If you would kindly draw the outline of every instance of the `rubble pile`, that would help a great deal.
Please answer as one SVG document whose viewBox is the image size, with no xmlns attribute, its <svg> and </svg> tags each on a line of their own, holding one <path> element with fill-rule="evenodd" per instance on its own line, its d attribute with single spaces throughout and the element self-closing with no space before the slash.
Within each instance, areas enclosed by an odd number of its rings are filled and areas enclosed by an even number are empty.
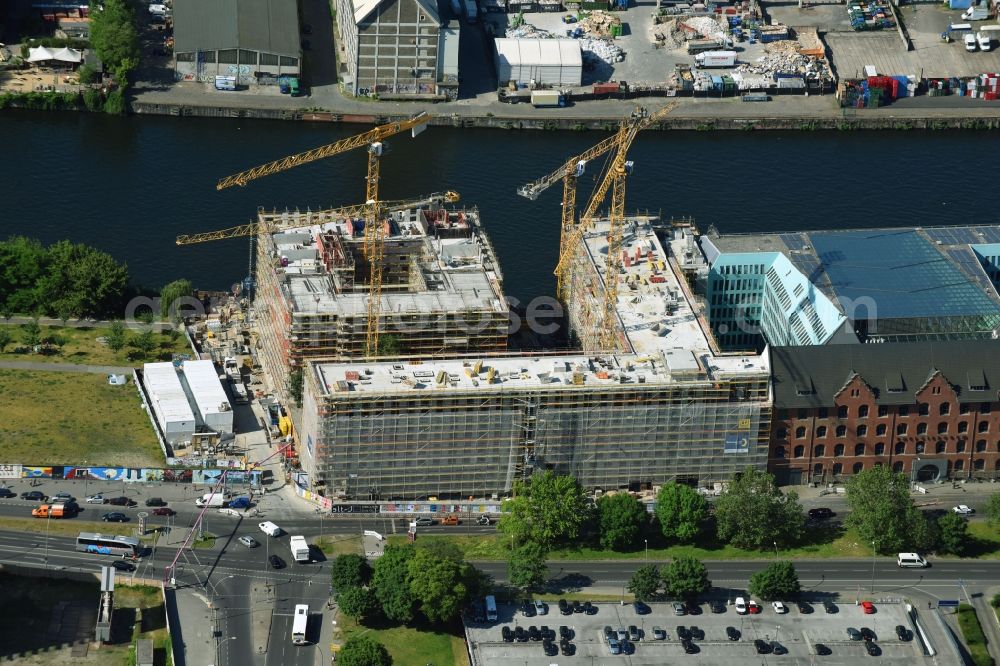
<svg viewBox="0 0 1000 666">
<path fill-rule="evenodd" d="M 613 30 L 623 24 L 621 20 L 618 16 L 599 10 L 591 12 L 586 18 L 579 21 L 579 26 L 587 36 L 602 38 L 614 37 Z"/>
<path fill-rule="evenodd" d="M 686 40 L 685 36 L 678 31 L 677 22 L 675 18 L 662 23 L 652 25 L 650 31 L 650 40 L 664 48 L 671 49 L 678 49 L 683 47 Z"/>
<path fill-rule="evenodd" d="M 556 37 L 551 32 L 538 28 L 531 24 L 525 22 L 518 26 L 506 29 L 505 35 L 507 38 L 520 39 L 547 39 Z"/>
<path fill-rule="evenodd" d="M 583 61 L 589 61 L 600 60 L 608 63 L 623 62 L 625 52 L 610 39 L 605 39 L 584 37 L 579 39 Z M 517 39 L 548 39 L 565 37 L 539 28 L 528 23 L 524 23 L 514 28 L 508 28 L 505 33 L 505 37 Z"/>
<path fill-rule="evenodd" d="M 724 38 L 727 36 L 725 28 L 714 18 L 710 17 L 691 17 L 683 20 L 681 23 L 689 29 L 697 32 L 703 38 L 709 39 Z"/>
</svg>

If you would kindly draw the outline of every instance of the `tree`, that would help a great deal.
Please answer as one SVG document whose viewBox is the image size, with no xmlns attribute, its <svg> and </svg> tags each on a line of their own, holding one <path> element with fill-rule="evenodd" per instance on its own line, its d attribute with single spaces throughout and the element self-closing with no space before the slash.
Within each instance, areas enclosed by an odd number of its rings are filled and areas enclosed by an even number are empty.
<svg viewBox="0 0 1000 666">
<path fill-rule="evenodd" d="M 415 600 L 410 590 L 408 579 L 409 573 L 409 563 L 415 553 L 415 548 L 411 545 L 398 546 L 390 545 L 385 548 L 383 555 L 374 562 L 371 584 L 375 591 L 375 595 L 387 619 L 401 623 L 409 623 L 413 619 Z"/>
<path fill-rule="evenodd" d="M 77 73 L 81 84 L 87 85 L 98 81 L 100 74 L 97 70 L 89 65 L 85 64 L 78 68 Z"/>
<path fill-rule="evenodd" d="M 425 549 L 418 548 L 408 564 L 408 577 L 410 592 L 419 605 L 422 613 L 432 622 L 445 622 L 455 617 L 471 596 L 467 582 L 471 577 L 471 565 L 440 557 Z"/>
<path fill-rule="evenodd" d="M 6 347 L 13 341 L 13 337 L 7 328 L 0 328 L 0 353 L 3 353 Z"/>
<path fill-rule="evenodd" d="M 378 340 L 377 351 L 377 355 L 395 357 L 399 355 L 401 351 L 400 339 L 397 335 L 391 334 L 380 334 Z"/>
<path fill-rule="evenodd" d="M 994 526 L 1000 525 L 1000 492 L 991 495 L 987 502 L 984 512 L 990 523 Z"/>
<path fill-rule="evenodd" d="M 82 96 L 84 105 L 87 110 L 91 112 L 98 112 L 103 110 L 104 102 L 103 96 L 99 90 L 89 88 L 84 90 Z"/>
<path fill-rule="evenodd" d="M 851 477 L 847 484 L 847 497 L 850 513 L 846 520 L 847 525 L 856 529 L 863 542 L 870 544 L 874 541 L 880 553 L 902 552 L 910 539 L 908 534 L 914 520 L 910 510 L 913 505 L 909 493 L 909 482 L 903 474 L 894 472 L 886 465 L 868 468 Z"/>
<path fill-rule="evenodd" d="M 940 529 L 936 521 L 929 519 L 927 515 L 913 505 L 908 512 L 908 537 L 905 550 L 917 552 L 931 552 L 937 550 L 940 542 Z"/>
<path fill-rule="evenodd" d="M 111 115 L 124 115 L 126 111 L 126 102 L 124 92 L 119 88 L 108 93 L 105 99 L 103 109 L 106 114 Z"/>
<path fill-rule="evenodd" d="M 152 331 L 147 330 L 133 337 L 131 344 L 137 350 L 144 359 L 149 357 L 158 346 L 158 344 Z"/>
<path fill-rule="evenodd" d="M 800 591 L 800 584 L 794 565 L 789 561 L 778 561 L 770 564 L 763 569 L 753 574 L 749 580 L 748 590 L 750 594 L 763 600 L 768 601 L 783 599 L 789 599 Z"/>
<path fill-rule="evenodd" d="M 385 647 L 368 634 L 354 635 L 346 641 L 341 649 L 337 654 L 337 662 L 339 666 L 391 666 L 392 659 Z"/>
<path fill-rule="evenodd" d="M 548 569 L 546 560 L 548 552 L 544 546 L 533 541 L 527 541 L 512 550 L 507 563 L 508 571 L 508 579 L 511 585 L 527 590 L 540 587 L 546 580 L 548 573 Z"/>
<path fill-rule="evenodd" d="M 663 484 L 657 495 L 654 510 L 664 535 L 668 539 L 683 543 L 690 543 L 695 539 L 709 515 L 709 507 L 706 498 L 687 485 L 672 483 Z"/>
<path fill-rule="evenodd" d="M 133 59 L 137 62 L 139 54 L 139 45 L 137 32 L 134 23 L 134 16 L 127 0 L 104 0 L 99 4 L 95 3 L 90 12 L 90 42 L 106 67 L 115 68 L 129 59 Z"/>
<path fill-rule="evenodd" d="M 289 390 L 292 398 L 298 407 L 301 407 L 302 402 L 304 379 L 303 369 L 299 368 L 289 372 Z"/>
<path fill-rule="evenodd" d="M 378 601 L 373 590 L 359 586 L 341 588 L 337 597 L 337 604 L 344 613 L 360 622 L 378 612 L 379 606 Z"/>
<path fill-rule="evenodd" d="M 338 592 L 347 588 L 364 586 L 369 582 L 371 575 L 371 570 L 366 559 L 362 556 L 357 554 L 346 554 L 338 556 L 331 564 L 331 583 Z"/>
<path fill-rule="evenodd" d="M 32 350 L 41 343 L 41 329 L 37 320 L 34 320 L 25 324 L 21 325 L 22 333 L 22 340 L 24 344 Z"/>
<path fill-rule="evenodd" d="M 119 321 L 114 321 L 111 324 L 105 337 L 106 345 L 114 352 L 118 352 L 125 347 L 127 340 L 126 333 L 126 329 L 123 323 Z"/>
<path fill-rule="evenodd" d="M 968 523 L 964 517 L 954 513 L 949 512 L 937 520 L 937 527 L 939 531 L 937 552 L 959 555 L 963 554 L 970 539 L 968 531 Z"/>
<path fill-rule="evenodd" d="M 599 522 L 600 540 L 601 546 L 608 549 L 621 550 L 635 544 L 647 519 L 647 512 L 641 503 L 634 497 L 626 493 L 617 493 L 613 495 L 604 495 L 597 501 L 597 510 Z"/>
<path fill-rule="evenodd" d="M 547 544 L 569 543 L 578 537 L 582 526 L 588 519 L 590 512 L 582 487 L 573 477 L 556 475 L 549 470 L 531 477 L 528 481 L 520 480 L 515 481 L 513 491 L 514 497 L 504 503 L 504 512 L 498 524 L 498 529 L 507 536 L 513 536 L 518 542 L 531 541 Z"/>
<path fill-rule="evenodd" d="M 661 575 L 658 566 L 654 564 L 649 564 L 641 567 L 633 574 L 628 584 L 628 591 L 632 593 L 637 601 L 647 601 L 656 597 L 661 581 Z"/>
<path fill-rule="evenodd" d="M 64 336 L 57 334 L 52 334 L 47 337 L 45 341 L 48 344 L 57 348 L 61 352 L 63 347 L 68 343 L 68 339 Z"/>
<path fill-rule="evenodd" d="M 185 279 L 180 279 L 172 282 L 163 287 L 160 294 L 161 306 L 161 317 L 166 320 L 175 322 L 181 320 L 181 306 L 184 304 L 182 299 L 191 298 L 194 290 L 190 281 Z"/>
<path fill-rule="evenodd" d="M 773 475 L 763 471 L 748 468 L 735 476 L 716 503 L 717 534 L 720 540 L 742 548 L 755 548 L 770 547 L 772 543 L 793 544 L 800 538 L 804 521 L 797 494 L 793 491 L 783 494 L 775 483 Z"/>
<path fill-rule="evenodd" d="M 695 599 L 698 595 L 707 592 L 712 586 L 707 574 L 707 569 L 703 563 L 696 558 L 683 556 L 671 561 L 663 575 L 665 589 L 668 595 L 690 601 Z"/>
</svg>

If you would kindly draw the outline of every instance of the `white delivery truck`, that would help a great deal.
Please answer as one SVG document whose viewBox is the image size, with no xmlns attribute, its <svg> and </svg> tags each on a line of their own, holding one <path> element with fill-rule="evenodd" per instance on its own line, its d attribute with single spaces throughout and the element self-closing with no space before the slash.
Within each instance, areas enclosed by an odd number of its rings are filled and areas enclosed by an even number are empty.
<svg viewBox="0 0 1000 666">
<path fill-rule="evenodd" d="M 971 52 L 975 52 L 977 49 L 977 43 L 975 35 L 971 33 L 966 33 L 963 37 L 963 41 L 966 51 Z"/>
<path fill-rule="evenodd" d="M 737 53 L 734 51 L 707 51 L 695 55 L 695 61 L 699 67 L 706 68 L 726 68 L 735 66 Z"/>
<path fill-rule="evenodd" d="M 297 535 L 290 537 L 289 543 L 292 555 L 295 561 L 299 563 L 305 563 L 310 561 L 310 550 L 304 536 Z"/>
<path fill-rule="evenodd" d="M 222 507 L 226 505 L 230 498 L 222 493 L 207 493 L 194 501 L 198 507 Z"/>
<path fill-rule="evenodd" d="M 259 523 L 258 528 L 263 532 L 270 537 L 276 537 L 283 533 L 282 532 L 281 528 L 272 522 L 268 521 L 263 522 Z"/>
<path fill-rule="evenodd" d="M 978 29 L 977 38 L 981 49 L 985 51 L 991 50 L 993 42 L 1000 41 L 1000 25 L 994 25 L 996 24 L 983 26 Z"/>
<path fill-rule="evenodd" d="M 989 17 L 989 9 L 986 7 L 976 6 L 972 6 L 961 15 L 961 19 L 965 21 L 976 21 L 987 20 Z"/>
</svg>

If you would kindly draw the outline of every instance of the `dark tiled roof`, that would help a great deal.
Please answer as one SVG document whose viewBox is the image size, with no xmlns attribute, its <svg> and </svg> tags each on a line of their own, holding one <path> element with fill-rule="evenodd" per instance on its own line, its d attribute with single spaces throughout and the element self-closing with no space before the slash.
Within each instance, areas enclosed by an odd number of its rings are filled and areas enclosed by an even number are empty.
<svg viewBox="0 0 1000 666">
<path fill-rule="evenodd" d="M 174 17 L 175 52 L 185 52 L 239 48 L 295 57 L 300 53 L 297 0 L 175 0 L 173 13 Z"/>
<path fill-rule="evenodd" d="M 939 371 L 955 387 L 962 402 L 997 402 L 1000 389 L 1000 340 L 961 340 L 957 341 L 782 347 L 770 348 L 775 408 L 832 407 L 834 397 L 856 373 L 876 392 L 878 404 L 895 405 L 916 403 L 915 394 L 935 372 Z"/>
</svg>

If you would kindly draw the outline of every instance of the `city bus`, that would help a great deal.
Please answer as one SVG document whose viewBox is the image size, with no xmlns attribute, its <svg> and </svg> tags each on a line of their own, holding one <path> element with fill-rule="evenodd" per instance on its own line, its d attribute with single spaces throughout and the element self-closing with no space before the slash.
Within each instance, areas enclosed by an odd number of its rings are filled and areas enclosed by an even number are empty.
<svg viewBox="0 0 1000 666">
<path fill-rule="evenodd" d="M 141 551 L 140 541 L 136 538 L 127 536 L 105 535 L 94 533 L 79 533 L 76 545 L 76 551 L 83 552 L 120 556 L 137 557 Z"/>
<path fill-rule="evenodd" d="M 296 645 L 304 645 L 307 643 L 306 636 L 308 621 L 308 605 L 296 605 L 294 609 L 292 632 L 292 642 Z"/>
</svg>

